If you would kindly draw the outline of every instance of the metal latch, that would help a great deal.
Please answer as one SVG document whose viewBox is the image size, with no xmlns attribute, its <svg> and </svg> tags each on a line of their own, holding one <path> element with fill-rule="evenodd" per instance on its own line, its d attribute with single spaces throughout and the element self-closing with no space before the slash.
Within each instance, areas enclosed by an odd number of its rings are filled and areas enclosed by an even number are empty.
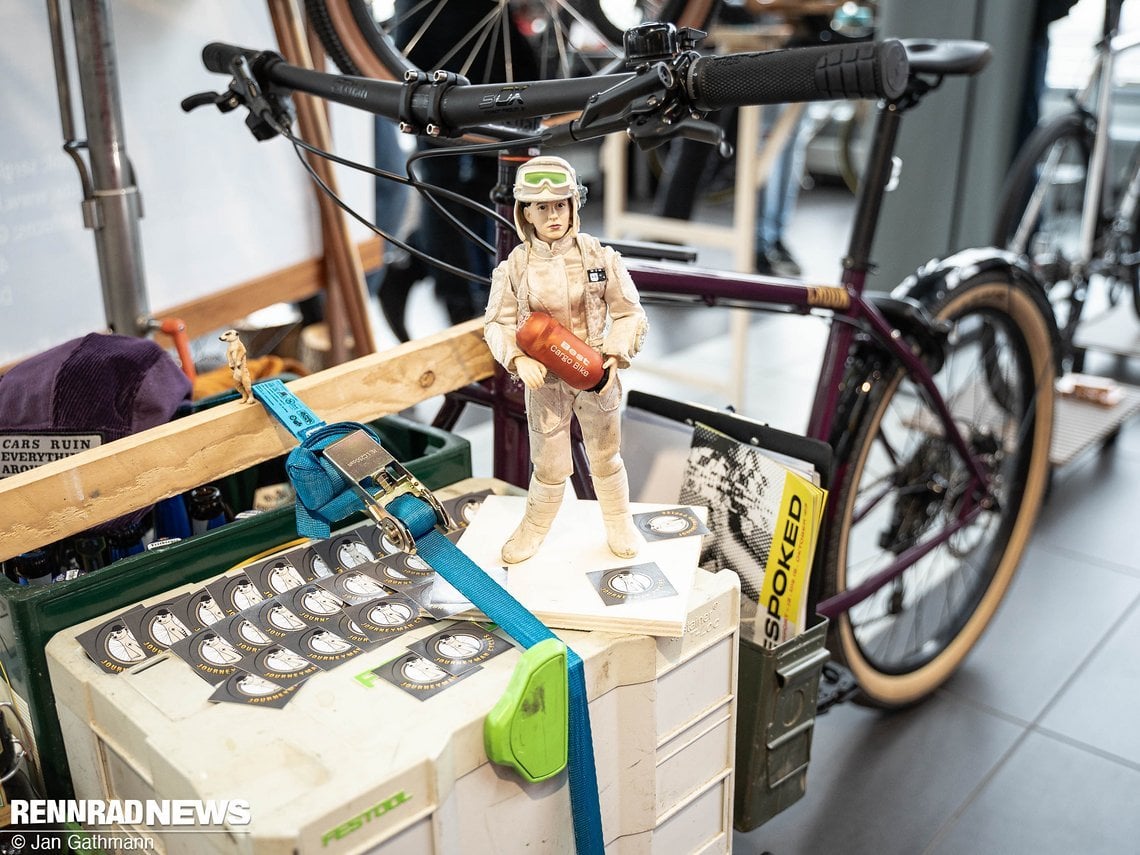
<svg viewBox="0 0 1140 855">
<path fill-rule="evenodd" d="M 402 550 L 410 554 L 416 554 L 415 542 L 411 532 L 403 521 L 387 511 L 385 505 L 399 495 L 410 493 L 429 504 L 436 516 L 437 526 L 446 533 L 455 529 L 455 523 L 435 495 L 364 430 L 358 430 L 325 447 L 321 453 L 348 482 L 362 500 L 369 515 L 375 520 L 389 540 Z"/>
</svg>

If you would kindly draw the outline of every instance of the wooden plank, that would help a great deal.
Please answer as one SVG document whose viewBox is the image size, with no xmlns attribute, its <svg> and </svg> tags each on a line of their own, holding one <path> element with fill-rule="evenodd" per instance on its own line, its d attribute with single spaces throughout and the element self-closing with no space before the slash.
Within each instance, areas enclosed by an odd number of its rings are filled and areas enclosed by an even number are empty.
<svg viewBox="0 0 1140 855">
<path fill-rule="evenodd" d="M 0 480 L 0 560 L 43 546 L 176 494 L 288 452 L 297 442 L 261 407 L 232 402 Z M 434 335 L 352 361 L 291 382 L 288 387 L 325 421 L 370 421 L 492 375 L 494 362 L 482 338 L 482 319 L 475 319 Z"/>
<path fill-rule="evenodd" d="M 279 302 L 293 303 L 309 298 L 320 291 L 326 265 L 319 259 L 310 259 L 285 268 L 211 293 L 196 299 L 164 308 L 156 312 L 157 318 L 177 318 L 185 323 L 189 337 L 195 338 L 227 326 L 261 308 Z"/>
</svg>

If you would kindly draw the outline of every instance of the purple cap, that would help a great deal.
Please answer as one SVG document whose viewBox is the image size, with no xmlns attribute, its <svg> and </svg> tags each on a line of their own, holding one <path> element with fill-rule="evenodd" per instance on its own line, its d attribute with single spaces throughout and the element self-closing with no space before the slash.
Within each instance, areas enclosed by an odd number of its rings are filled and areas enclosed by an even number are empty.
<svg viewBox="0 0 1140 855">
<path fill-rule="evenodd" d="M 29 358 L 0 377 L 0 478 L 167 422 L 190 393 L 191 383 L 172 358 L 152 340 L 127 336 L 95 333 L 67 342 Z"/>
</svg>

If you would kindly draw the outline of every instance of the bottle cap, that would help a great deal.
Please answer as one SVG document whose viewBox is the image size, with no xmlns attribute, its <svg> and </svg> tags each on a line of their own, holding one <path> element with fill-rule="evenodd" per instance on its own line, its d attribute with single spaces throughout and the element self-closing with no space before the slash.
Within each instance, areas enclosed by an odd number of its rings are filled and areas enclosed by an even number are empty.
<svg viewBox="0 0 1140 855">
<path fill-rule="evenodd" d="M 53 576 L 53 568 L 51 558 L 47 550 L 43 549 L 35 549 L 17 556 L 13 561 L 15 572 L 28 585 L 50 584 Z"/>
</svg>

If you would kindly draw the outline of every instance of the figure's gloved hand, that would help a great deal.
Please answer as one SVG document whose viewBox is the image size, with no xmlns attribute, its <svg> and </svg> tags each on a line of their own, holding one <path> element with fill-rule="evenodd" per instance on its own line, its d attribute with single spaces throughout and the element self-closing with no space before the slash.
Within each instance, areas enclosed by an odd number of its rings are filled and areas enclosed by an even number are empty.
<svg viewBox="0 0 1140 855">
<path fill-rule="evenodd" d="M 604 360 L 602 366 L 605 378 L 603 385 L 596 390 L 599 394 L 609 389 L 615 381 L 618 373 L 618 367 L 619 361 L 616 356 L 607 356 Z"/>
<path fill-rule="evenodd" d="M 547 369 L 541 362 L 528 356 L 520 355 L 514 360 L 514 370 L 527 388 L 536 389 L 542 386 L 546 377 Z"/>
</svg>

